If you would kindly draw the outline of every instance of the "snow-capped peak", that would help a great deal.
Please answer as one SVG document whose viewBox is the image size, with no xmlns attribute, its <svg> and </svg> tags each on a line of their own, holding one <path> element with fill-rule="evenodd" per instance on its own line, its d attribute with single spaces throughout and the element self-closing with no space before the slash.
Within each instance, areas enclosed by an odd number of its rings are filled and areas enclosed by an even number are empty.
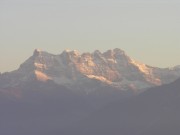
<svg viewBox="0 0 180 135">
<path fill-rule="evenodd" d="M 118 48 L 117 48 L 113 49 L 113 51 L 114 53 L 125 54 L 125 51 L 122 50 Z"/>
<path fill-rule="evenodd" d="M 41 49 L 35 49 L 33 55 L 34 56 L 39 56 L 41 53 L 42 52 Z"/>
<path fill-rule="evenodd" d="M 125 88 L 131 86 L 135 88 L 139 89 L 171 82 L 176 79 L 180 77 L 180 69 L 173 70 L 167 69 L 154 68 L 142 63 L 136 61 L 129 57 L 123 50 L 116 48 L 116 49 L 105 51 L 107 52 L 101 52 L 97 50 L 92 53 L 80 53 L 76 50 L 64 50 L 61 54 L 57 55 L 51 54 L 47 52 L 42 51 L 39 49 L 35 49 L 33 55 L 21 65 L 19 69 L 8 74 L 8 78 L 16 78 L 14 79 L 9 79 L 12 80 L 9 84 L 17 84 L 23 81 L 28 81 L 30 77 L 34 76 L 40 81 L 45 81 L 50 79 L 59 84 L 64 85 L 70 87 L 78 86 L 78 87 L 86 85 L 96 80 L 104 84 L 120 88 Z"/>
</svg>

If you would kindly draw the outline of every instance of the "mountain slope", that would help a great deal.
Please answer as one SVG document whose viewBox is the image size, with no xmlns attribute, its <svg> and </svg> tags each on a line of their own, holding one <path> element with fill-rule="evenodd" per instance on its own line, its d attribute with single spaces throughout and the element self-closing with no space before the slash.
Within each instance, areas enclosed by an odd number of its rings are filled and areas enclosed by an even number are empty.
<svg viewBox="0 0 180 135">
<path fill-rule="evenodd" d="M 125 102 L 117 102 L 113 103 L 101 110 L 95 113 L 88 118 L 76 124 L 73 129 L 71 126 L 68 131 L 62 133 L 65 135 L 70 135 L 75 134 L 82 135 L 86 134 L 87 135 L 107 135 L 111 134 L 116 135 L 132 135 L 130 134 L 137 135 L 163 135 L 176 134 L 180 134 L 180 128 L 179 130 L 180 122 L 180 116 L 179 118 L 180 110 L 180 79 L 170 84 L 150 89 L 143 93 Z"/>
<path fill-rule="evenodd" d="M 52 81 L 45 82 L 41 82 L 33 81 L 34 82 L 29 82 L 18 88 L 13 90 L 14 92 L 18 93 L 18 97 L 14 98 L 15 97 L 11 94 L 0 91 L 0 134 L 9 135 L 30 135 L 34 134 L 35 135 L 39 135 L 39 133 L 45 133 L 51 130 L 55 130 L 63 128 L 70 123 L 86 116 L 87 113 L 92 111 L 95 109 L 87 101 L 84 97 L 76 94 L 63 86 L 59 86 Z M 6 89 L 6 91 L 12 91 L 12 90 Z"/>
<path fill-rule="evenodd" d="M 128 97 L 132 95 L 128 92 L 119 90 L 114 88 L 108 87 L 99 88 L 95 93 L 87 94 L 75 91 L 67 88 L 58 84 L 54 83 L 54 81 L 50 80 L 43 82 L 37 80 L 33 80 L 22 84 L 17 87 L 0 89 L 0 134 L 11 135 L 25 135 L 23 134 L 30 135 L 45 135 L 54 134 L 58 131 L 62 131 L 65 128 L 74 123 L 81 120 L 97 110 L 101 108 L 110 102 L 113 102 L 119 100 L 123 100 Z"/>
</svg>

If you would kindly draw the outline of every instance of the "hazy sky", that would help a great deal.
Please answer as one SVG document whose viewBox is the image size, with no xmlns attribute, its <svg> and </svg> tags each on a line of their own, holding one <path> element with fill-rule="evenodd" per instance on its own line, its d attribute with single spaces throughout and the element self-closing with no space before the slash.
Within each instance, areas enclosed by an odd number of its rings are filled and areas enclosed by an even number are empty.
<svg viewBox="0 0 180 135">
<path fill-rule="evenodd" d="M 92 51 L 98 49 L 104 51 L 108 49 L 119 48 L 124 50 L 132 57 L 140 61 L 153 66 L 166 67 L 177 65 L 180 65 L 180 0 L 0 0 L 0 72 L 10 71 L 17 68 L 24 61 L 30 56 L 31 56 L 35 48 L 39 48 L 48 52 L 58 54 L 67 48 L 72 49 L 76 49 L 82 52 Z"/>
</svg>

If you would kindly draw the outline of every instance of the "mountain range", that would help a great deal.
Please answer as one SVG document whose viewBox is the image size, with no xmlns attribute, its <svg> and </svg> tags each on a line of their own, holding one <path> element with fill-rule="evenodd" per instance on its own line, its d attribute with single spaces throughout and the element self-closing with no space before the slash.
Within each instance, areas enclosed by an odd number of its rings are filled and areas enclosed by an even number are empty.
<svg viewBox="0 0 180 135">
<path fill-rule="evenodd" d="M 95 90 L 101 86 L 108 86 L 123 90 L 129 89 L 136 90 L 142 89 L 169 83 L 174 81 L 180 77 L 180 67 L 178 66 L 171 68 L 158 68 L 146 65 L 135 60 L 129 57 L 123 50 L 119 49 L 109 50 L 102 53 L 97 50 L 92 53 L 85 53 L 81 54 L 75 50 L 72 51 L 68 50 L 63 51 L 60 55 L 54 55 L 47 52 L 36 49 L 31 57 L 27 59 L 24 63 L 22 63 L 18 69 L 14 71 L 1 74 L 0 77 L 0 88 L 17 87 L 22 84 L 26 82 L 31 81 L 35 79 L 40 81 L 44 81 L 51 80 L 57 84 L 62 85 L 71 89 L 82 90 L 88 93 Z"/>
<path fill-rule="evenodd" d="M 17 70 L 0 74 L 0 134 L 7 135 L 60 135 L 72 135 L 76 134 L 83 135 L 107 135 L 112 134 L 133 135 L 167 135 L 174 132 L 180 133 L 177 127 L 179 126 L 178 117 L 179 107 L 178 103 L 179 99 L 180 66 L 169 68 L 160 68 L 149 66 L 131 58 L 121 49 L 117 49 L 109 50 L 105 52 L 101 52 L 97 50 L 91 53 L 80 53 L 75 50 L 64 50 L 61 54 L 55 55 L 35 48 L 33 55 L 28 58 Z"/>
</svg>

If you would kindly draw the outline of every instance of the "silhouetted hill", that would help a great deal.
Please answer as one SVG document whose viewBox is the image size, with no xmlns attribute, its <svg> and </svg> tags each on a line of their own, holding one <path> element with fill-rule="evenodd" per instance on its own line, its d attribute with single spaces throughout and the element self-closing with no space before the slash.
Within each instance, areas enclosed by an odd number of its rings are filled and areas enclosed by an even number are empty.
<svg viewBox="0 0 180 135">
<path fill-rule="evenodd" d="M 100 108 L 111 102 L 119 100 L 123 100 L 131 95 L 128 91 L 122 91 L 117 89 L 113 89 L 110 87 L 104 87 L 99 88 L 97 92 L 89 94 L 82 93 L 78 93 L 63 86 L 57 84 L 50 80 L 46 82 L 43 82 L 35 80 L 34 81 L 30 81 L 22 84 L 16 87 L 12 88 L 1 89 L 0 92 L 0 134 L 7 135 L 47 135 L 57 133 L 63 129 L 68 127 L 74 123 L 81 120 Z"/>
<path fill-rule="evenodd" d="M 119 102 L 113 103 L 101 110 L 95 113 L 84 120 L 78 123 L 74 127 L 70 127 L 67 132 L 61 133 L 64 135 L 71 135 L 75 134 L 82 135 L 171 135 L 176 135 L 180 134 L 180 94 L 180 79 L 170 84 L 150 89 L 147 91 L 125 102 Z"/>
</svg>

